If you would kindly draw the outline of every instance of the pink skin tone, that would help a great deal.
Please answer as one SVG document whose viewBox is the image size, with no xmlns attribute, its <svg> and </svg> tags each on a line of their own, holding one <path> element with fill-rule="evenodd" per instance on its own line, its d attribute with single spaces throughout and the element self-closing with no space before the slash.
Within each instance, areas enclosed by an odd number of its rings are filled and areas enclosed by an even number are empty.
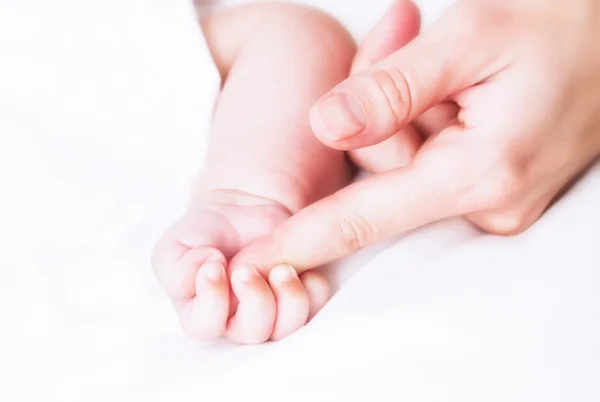
<svg viewBox="0 0 600 402">
<path fill-rule="evenodd" d="M 247 118 L 223 120 L 220 131 L 218 110 L 214 127 L 222 142 L 214 144 L 204 176 L 200 175 L 189 216 L 200 216 L 199 225 L 186 215 L 182 221 L 187 230 L 174 229 L 158 243 L 155 255 L 157 274 L 177 304 L 191 303 L 198 318 L 181 320 L 196 325 L 193 332 L 225 335 L 236 341 L 252 342 L 281 337 L 300 327 L 303 320 L 282 317 L 305 316 L 306 302 L 295 304 L 295 314 L 281 300 L 300 300 L 287 296 L 275 282 L 288 262 L 300 273 L 344 256 L 366 246 L 441 219 L 461 215 L 487 232 L 511 236 L 527 229 L 583 170 L 600 155 L 600 57 L 596 47 L 600 38 L 600 7 L 595 0 L 459 0 L 423 34 L 416 37 L 419 17 L 410 1 L 398 0 L 360 48 L 352 70 L 352 76 L 317 101 L 311 112 L 312 129 L 321 142 L 334 150 L 348 151 L 352 161 L 377 175 L 343 188 L 348 173 L 339 156 L 314 144 L 305 125 L 304 92 L 314 94 L 305 86 L 285 88 L 301 100 L 279 100 L 276 88 L 304 77 L 273 66 L 280 65 L 293 69 L 312 64 L 315 81 L 325 80 L 327 68 L 344 65 L 343 44 L 332 45 L 322 31 L 314 39 L 308 29 L 300 33 L 287 17 L 275 36 L 262 35 L 269 19 L 264 17 L 250 36 L 241 21 L 229 25 L 221 53 L 233 56 L 224 58 L 222 73 L 237 60 L 227 79 L 243 74 L 242 68 L 253 53 L 240 51 L 240 44 L 273 40 L 270 51 L 289 38 L 305 38 L 278 49 L 281 64 L 263 62 L 255 73 L 270 71 L 263 84 L 277 76 L 279 85 L 257 87 L 255 76 L 238 80 L 247 88 L 238 94 L 244 101 L 228 100 L 243 107 L 235 110 L 219 105 L 234 117 L 248 113 Z M 223 296 L 227 288 L 224 280 L 207 290 L 201 274 L 210 268 L 198 269 L 210 254 L 218 263 L 214 277 L 222 278 L 226 257 L 236 254 L 227 264 L 232 273 L 232 287 L 241 304 L 236 315 L 224 323 L 227 309 L 215 294 Z M 225 202 L 237 209 L 248 194 L 259 196 L 250 207 L 271 206 L 257 232 L 241 234 L 248 223 L 235 223 L 232 212 L 220 212 Z M 309 285 L 301 274 L 300 281 L 312 313 L 321 306 L 316 284 L 325 284 L 317 275 Z M 203 215 L 207 210 L 216 211 L 239 233 L 237 238 Z M 248 132 L 255 128 L 268 144 L 254 145 Z M 318 13 L 307 12 L 305 28 L 315 29 Z M 299 112 L 280 120 L 273 110 Z M 258 274 L 252 274 L 255 267 L 263 278 L 271 279 L 271 293 Z M 297 11 L 286 16 L 297 22 L 305 12 Z M 252 277 L 245 290 L 235 281 Z M 237 87 L 226 85 L 222 99 Z M 229 188 L 240 192 L 220 192 L 214 188 Z M 260 112 L 272 114 L 261 123 Z M 257 310 L 262 301 L 262 315 L 248 313 Z M 310 63 L 312 52 L 323 52 Z M 236 130 L 235 121 L 246 123 Z M 180 233 L 195 233 L 188 239 Z M 226 137 L 235 142 L 227 147 Z"/>
<path fill-rule="evenodd" d="M 353 160 L 375 174 L 307 207 L 277 228 L 275 232 L 245 248 L 236 258 L 236 262 L 250 262 L 265 270 L 281 261 L 291 263 L 299 273 L 345 256 L 365 247 L 442 219 L 462 216 L 484 231 L 499 235 L 515 235 L 527 230 L 588 166 L 600 156 L 600 3 L 595 0 L 458 0 L 434 23 L 409 43 L 396 37 L 386 38 L 386 23 L 393 27 L 396 10 L 409 4 L 408 0 L 397 0 L 390 13 L 358 52 L 354 74 L 319 100 L 311 111 L 311 122 L 316 136 L 331 148 L 349 151 Z M 398 149 L 413 149 L 415 153 L 399 159 L 389 143 Z M 418 130 L 422 138 L 415 141 L 414 130 Z"/>
<path fill-rule="evenodd" d="M 299 274 L 284 262 L 260 271 L 250 264 L 231 265 L 232 258 L 245 247 L 265 237 L 296 212 L 347 185 L 354 173 L 343 152 L 326 147 L 314 135 L 310 127 L 309 112 L 316 100 L 348 76 L 356 48 L 350 36 L 336 21 L 316 10 L 289 4 L 252 4 L 209 16 L 201 22 L 206 38 L 224 83 L 214 116 L 211 142 L 204 166 L 198 174 L 187 213 L 158 240 L 153 253 L 153 267 L 160 282 L 173 302 L 185 332 L 194 338 L 205 339 L 224 337 L 238 343 L 257 343 L 284 338 L 302 327 L 328 300 L 329 290 L 324 278 L 312 270 Z"/>
</svg>

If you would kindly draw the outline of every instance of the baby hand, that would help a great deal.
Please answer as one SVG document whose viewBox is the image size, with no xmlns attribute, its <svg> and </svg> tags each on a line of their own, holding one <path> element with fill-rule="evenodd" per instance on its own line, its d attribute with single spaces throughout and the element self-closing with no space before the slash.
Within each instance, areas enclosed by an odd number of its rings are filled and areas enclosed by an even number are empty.
<svg viewBox="0 0 600 402">
<path fill-rule="evenodd" d="M 329 288 L 323 277 L 312 271 L 308 271 L 299 276 L 290 265 L 281 265 L 273 268 L 265 279 L 253 266 L 248 264 L 229 270 L 227 260 L 253 241 L 264 236 L 289 217 L 289 212 L 279 205 L 244 194 L 221 192 L 198 200 L 192 209 L 165 233 L 156 245 L 153 254 L 153 268 L 159 281 L 171 299 L 178 313 L 181 325 L 187 335 L 199 339 L 210 339 L 224 336 L 235 343 L 252 344 L 281 339 L 293 333 L 305 325 L 308 319 L 323 307 L 329 296 Z"/>
</svg>

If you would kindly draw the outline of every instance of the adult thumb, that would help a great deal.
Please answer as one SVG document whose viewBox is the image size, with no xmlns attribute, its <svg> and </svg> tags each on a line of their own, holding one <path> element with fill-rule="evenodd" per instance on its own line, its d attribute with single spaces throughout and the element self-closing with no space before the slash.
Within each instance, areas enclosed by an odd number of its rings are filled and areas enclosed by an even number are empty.
<svg viewBox="0 0 600 402">
<path fill-rule="evenodd" d="M 351 75 L 362 72 L 405 46 L 417 37 L 420 31 L 421 16 L 418 7 L 411 0 L 395 0 L 376 26 L 371 29 L 359 46 L 352 65 Z M 349 151 L 348 155 L 354 164 L 367 171 L 374 173 L 386 171 L 410 164 L 423 141 L 420 133 L 410 124 L 387 139 L 373 146 Z"/>
<path fill-rule="evenodd" d="M 325 144 L 333 148 L 343 150 L 353 150 L 376 144 L 390 137 L 428 109 L 467 88 L 487 78 L 498 70 L 495 65 L 499 53 L 488 41 L 490 33 L 485 31 L 485 24 L 465 23 L 466 18 L 463 6 L 459 3 L 446 12 L 435 24 L 407 45 L 363 72 L 350 77 L 326 94 L 316 103 L 311 112 L 311 125 L 317 137 Z"/>
</svg>

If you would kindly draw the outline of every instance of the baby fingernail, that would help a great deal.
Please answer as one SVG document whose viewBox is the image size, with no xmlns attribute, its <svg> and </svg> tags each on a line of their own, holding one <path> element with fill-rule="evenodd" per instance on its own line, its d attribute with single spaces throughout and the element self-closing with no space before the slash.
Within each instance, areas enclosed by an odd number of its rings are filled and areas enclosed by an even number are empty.
<svg viewBox="0 0 600 402">
<path fill-rule="evenodd" d="M 317 122 L 326 133 L 335 140 L 344 140 L 354 136 L 363 131 L 366 126 L 366 118 L 358 101 L 352 95 L 346 94 L 334 94 L 317 105 L 315 115 Z"/>
<path fill-rule="evenodd" d="M 225 276 L 225 271 L 223 265 L 219 263 L 212 262 L 208 262 L 203 265 L 202 270 L 207 278 L 211 280 L 216 282 L 222 280 Z"/>
<path fill-rule="evenodd" d="M 272 275 L 273 275 L 273 279 L 279 282 L 286 282 L 290 281 L 295 277 L 297 277 L 297 274 L 294 268 L 288 265 L 284 265 L 278 267 L 274 269 Z"/>
<path fill-rule="evenodd" d="M 232 280 L 238 281 L 241 282 L 248 282 L 254 277 L 258 275 L 258 273 L 255 268 L 251 265 L 245 265 L 247 266 L 240 267 L 233 271 L 232 276 Z"/>
</svg>

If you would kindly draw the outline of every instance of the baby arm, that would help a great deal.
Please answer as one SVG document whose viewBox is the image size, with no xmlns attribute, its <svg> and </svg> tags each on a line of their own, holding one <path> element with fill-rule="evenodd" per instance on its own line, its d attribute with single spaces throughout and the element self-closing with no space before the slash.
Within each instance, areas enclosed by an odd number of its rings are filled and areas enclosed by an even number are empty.
<svg viewBox="0 0 600 402">
<path fill-rule="evenodd" d="M 229 188 L 266 198 L 281 204 L 293 213 L 347 184 L 350 172 L 343 153 L 324 146 L 313 134 L 309 124 L 309 111 L 316 99 L 348 75 L 355 49 L 353 41 L 342 27 L 328 16 L 313 9 L 285 4 L 254 4 L 216 15 L 203 21 L 203 27 L 215 61 L 224 80 L 224 85 L 215 113 L 211 144 L 204 169 L 200 172 L 196 191 Z"/>
<path fill-rule="evenodd" d="M 324 305 L 328 296 L 327 284 L 321 276 L 309 271 L 299 277 L 290 266 L 277 266 L 264 278 L 251 266 L 245 266 L 227 274 L 227 262 L 244 247 L 269 233 L 298 210 L 344 186 L 353 175 L 343 153 L 325 147 L 314 136 L 309 125 L 309 110 L 316 99 L 347 76 L 355 50 L 353 41 L 339 24 L 319 11 L 297 5 L 272 3 L 248 5 L 210 16 L 202 21 L 203 30 L 224 83 L 215 112 L 210 144 L 204 165 L 197 176 L 188 212 L 158 241 L 154 251 L 153 266 L 158 278 L 176 306 L 184 330 L 193 337 L 208 338 L 223 336 L 240 343 L 254 343 L 287 336 L 305 324 L 308 318 Z"/>
</svg>

